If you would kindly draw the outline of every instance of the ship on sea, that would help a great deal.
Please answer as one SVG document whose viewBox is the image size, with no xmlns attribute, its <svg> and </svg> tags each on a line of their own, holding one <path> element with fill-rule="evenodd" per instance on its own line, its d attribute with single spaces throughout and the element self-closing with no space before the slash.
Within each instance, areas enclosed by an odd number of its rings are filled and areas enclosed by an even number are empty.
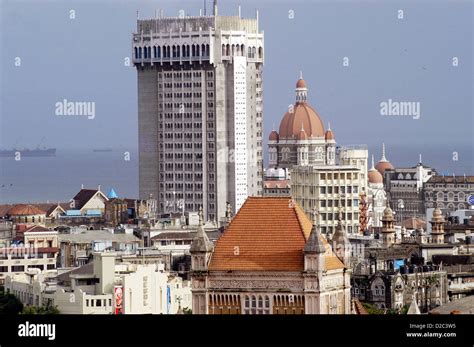
<svg viewBox="0 0 474 347">
<path fill-rule="evenodd" d="M 35 149 L 0 149 L 0 157 L 14 157 L 18 154 L 15 153 L 20 153 L 20 156 L 25 157 L 54 157 L 56 154 L 56 148 L 39 148 Z"/>
<path fill-rule="evenodd" d="M 19 153 L 21 157 L 52 157 L 56 156 L 56 148 L 46 148 L 48 147 L 38 145 L 36 149 L 30 149 L 26 148 L 22 149 L 15 147 L 12 149 L 0 149 L 0 157 L 15 157 Z"/>
</svg>

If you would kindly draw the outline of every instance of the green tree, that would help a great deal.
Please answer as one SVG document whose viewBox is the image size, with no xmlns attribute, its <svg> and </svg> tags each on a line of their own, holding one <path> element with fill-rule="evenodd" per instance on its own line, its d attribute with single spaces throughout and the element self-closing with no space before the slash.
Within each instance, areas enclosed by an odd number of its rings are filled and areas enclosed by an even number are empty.
<svg viewBox="0 0 474 347">
<path fill-rule="evenodd" d="M 41 315 L 58 314 L 60 313 L 56 306 L 25 306 L 22 311 L 21 314 L 35 315 Z"/>
<path fill-rule="evenodd" d="M 385 313 L 384 310 L 378 308 L 374 305 L 369 303 L 362 303 L 362 304 L 366 310 L 368 314 L 383 314 Z"/>
<path fill-rule="evenodd" d="M 2 289 L 2 291 L 0 291 L 0 314 L 5 314 L 12 315 L 19 314 L 23 309 L 23 304 L 13 295 L 9 293 L 5 293 Z"/>
</svg>

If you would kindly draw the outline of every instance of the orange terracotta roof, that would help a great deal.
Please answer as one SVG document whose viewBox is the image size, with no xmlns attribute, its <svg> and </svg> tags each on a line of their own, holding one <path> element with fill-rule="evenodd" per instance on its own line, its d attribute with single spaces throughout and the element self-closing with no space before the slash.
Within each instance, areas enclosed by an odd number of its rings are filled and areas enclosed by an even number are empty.
<svg viewBox="0 0 474 347">
<path fill-rule="evenodd" d="M 209 267 L 210 271 L 226 271 L 230 270 L 241 271 L 304 271 L 303 247 L 311 232 L 312 224 L 303 211 L 296 203 L 292 203 L 288 197 L 249 197 L 233 219 L 228 228 L 216 243 Z M 342 263 L 332 252 L 326 240 L 322 238 L 327 250 L 326 259 L 326 270 L 339 269 L 345 267 Z"/>
<path fill-rule="evenodd" d="M 29 205 L 23 204 L 18 204 L 20 205 L 16 205 L 9 210 L 8 213 L 9 215 L 14 216 L 18 215 L 22 216 L 37 215 L 41 215 L 46 214 L 46 212 L 30 204 Z"/>
</svg>

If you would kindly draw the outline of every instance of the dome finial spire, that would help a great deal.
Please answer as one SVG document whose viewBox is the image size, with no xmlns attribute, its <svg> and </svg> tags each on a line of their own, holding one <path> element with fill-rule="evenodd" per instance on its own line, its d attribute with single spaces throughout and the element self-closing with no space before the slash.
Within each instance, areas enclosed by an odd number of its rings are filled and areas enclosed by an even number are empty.
<svg viewBox="0 0 474 347">
<path fill-rule="evenodd" d="M 382 156 L 381 161 L 387 161 L 385 154 L 385 145 L 386 144 L 382 143 Z"/>
<path fill-rule="evenodd" d="M 374 156 L 373 153 L 371 159 L 372 163 L 370 171 L 371 170 L 375 170 L 374 160 Z"/>
<path fill-rule="evenodd" d="M 300 79 L 303 79 L 303 74 L 301 70 L 300 71 Z"/>
<path fill-rule="evenodd" d="M 420 152 L 419 157 L 419 162 L 421 165 L 422 161 L 422 155 Z"/>
<path fill-rule="evenodd" d="M 332 123 L 328 122 L 328 130 L 331 130 L 331 124 Z"/>
</svg>

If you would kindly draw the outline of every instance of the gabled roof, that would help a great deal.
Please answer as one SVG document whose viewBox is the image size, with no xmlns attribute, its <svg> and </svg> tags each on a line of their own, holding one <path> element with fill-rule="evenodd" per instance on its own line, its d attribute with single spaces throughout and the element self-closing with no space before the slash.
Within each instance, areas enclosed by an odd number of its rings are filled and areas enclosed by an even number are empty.
<svg viewBox="0 0 474 347">
<path fill-rule="evenodd" d="M 298 204 L 287 197 L 249 197 L 243 205 L 215 246 L 211 259 L 209 270 L 214 271 L 240 270 L 245 271 L 304 271 L 304 255 L 303 250 L 311 232 L 312 224 Z M 326 248 L 325 264 L 327 270 L 344 268 L 343 264 L 332 252 L 326 240 L 322 237 L 322 241 Z"/>
<path fill-rule="evenodd" d="M 81 189 L 76 195 L 73 199 L 76 203 L 74 209 L 80 209 L 90 200 L 99 192 L 105 199 L 106 200 L 108 200 L 106 196 L 100 191 L 96 189 Z"/>
<path fill-rule="evenodd" d="M 26 232 L 47 232 L 54 231 L 54 230 L 44 227 L 43 227 L 39 225 L 35 225 L 30 227 L 23 231 Z"/>
</svg>

